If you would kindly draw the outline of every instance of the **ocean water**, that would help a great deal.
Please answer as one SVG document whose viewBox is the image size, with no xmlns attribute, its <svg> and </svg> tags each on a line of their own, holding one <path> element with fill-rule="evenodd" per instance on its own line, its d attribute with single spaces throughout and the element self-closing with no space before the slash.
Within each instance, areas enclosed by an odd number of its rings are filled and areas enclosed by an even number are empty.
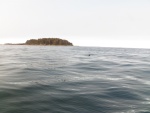
<svg viewBox="0 0 150 113">
<path fill-rule="evenodd" d="M 9 46 L 4 45 L 0 47 L 0 113 L 150 113 L 150 49 L 135 49 L 113 48 L 106 48 L 84 47 L 68 47 L 40 46 Z"/>
</svg>

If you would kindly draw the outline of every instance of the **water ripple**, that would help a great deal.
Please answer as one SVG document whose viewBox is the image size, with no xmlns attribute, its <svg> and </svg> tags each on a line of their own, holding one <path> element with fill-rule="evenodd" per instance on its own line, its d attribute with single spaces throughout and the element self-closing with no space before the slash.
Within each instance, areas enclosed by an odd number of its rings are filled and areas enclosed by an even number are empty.
<svg viewBox="0 0 150 113">
<path fill-rule="evenodd" d="M 146 49 L 103 48 L 79 47 L 71 47 L 27 46 L 0 46 L 0 60 L 1 58 L 0 67 L 0 112 L 3 113 L 150 113 L 150 77 L 149 75 L 150 71 L 149 67 L 150 65 L 150 50 Z"/>
</svg>

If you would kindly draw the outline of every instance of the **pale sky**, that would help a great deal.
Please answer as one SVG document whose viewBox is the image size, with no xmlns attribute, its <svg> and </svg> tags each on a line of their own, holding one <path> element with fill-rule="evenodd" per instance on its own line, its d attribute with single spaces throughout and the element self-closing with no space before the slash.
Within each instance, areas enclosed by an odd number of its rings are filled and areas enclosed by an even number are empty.
<svg viewBox="0 0 150 113">
<path fill-rule="evenodd" d="M 87 46 L 110 47 L 119 47 L 150 48 L 150 0 L 0 0 L 0 43 L 20 43 L 24 42 L 28 39 L 35 38 L 41 38 L 56 37 L 66 39 L 73 43 L 74 45 L 81 46 Z"/>
</svg>

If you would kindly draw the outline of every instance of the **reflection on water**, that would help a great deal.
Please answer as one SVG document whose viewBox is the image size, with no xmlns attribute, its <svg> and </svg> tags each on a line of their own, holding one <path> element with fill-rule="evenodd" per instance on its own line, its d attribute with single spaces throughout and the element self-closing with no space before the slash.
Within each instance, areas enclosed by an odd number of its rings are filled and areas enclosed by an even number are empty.
<svg viewBox="0 0 150 113">
<path fill-rule="evenodd" d="M 149 113 L 150 111 L 150 65 L 150 50 L 142 49 L 131 49 L 109 48 L 101 48 L 79 47 L 64 47 L 42 46 L 0 46 L 0 113 Z"/>
</svg>

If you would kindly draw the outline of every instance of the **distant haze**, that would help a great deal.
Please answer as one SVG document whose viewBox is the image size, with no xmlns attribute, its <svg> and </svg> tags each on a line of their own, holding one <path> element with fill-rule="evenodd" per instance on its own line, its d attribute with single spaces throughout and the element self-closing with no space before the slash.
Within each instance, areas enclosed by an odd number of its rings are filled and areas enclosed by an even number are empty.
<svg viewBox="0 0 150 113">
<path fill-rule="evenodd" d="M 24 42 L 28 39 L 35 38 L 44 38 L 55 37 L 69 40 L 71 42 L 75 45 L 80 46 L 88 46 L 111 47 L 123 47 L 146 48 L 150 48 L 150 0 L 0 0 L 0 43 L 20 43 Z"/>
</svg>

